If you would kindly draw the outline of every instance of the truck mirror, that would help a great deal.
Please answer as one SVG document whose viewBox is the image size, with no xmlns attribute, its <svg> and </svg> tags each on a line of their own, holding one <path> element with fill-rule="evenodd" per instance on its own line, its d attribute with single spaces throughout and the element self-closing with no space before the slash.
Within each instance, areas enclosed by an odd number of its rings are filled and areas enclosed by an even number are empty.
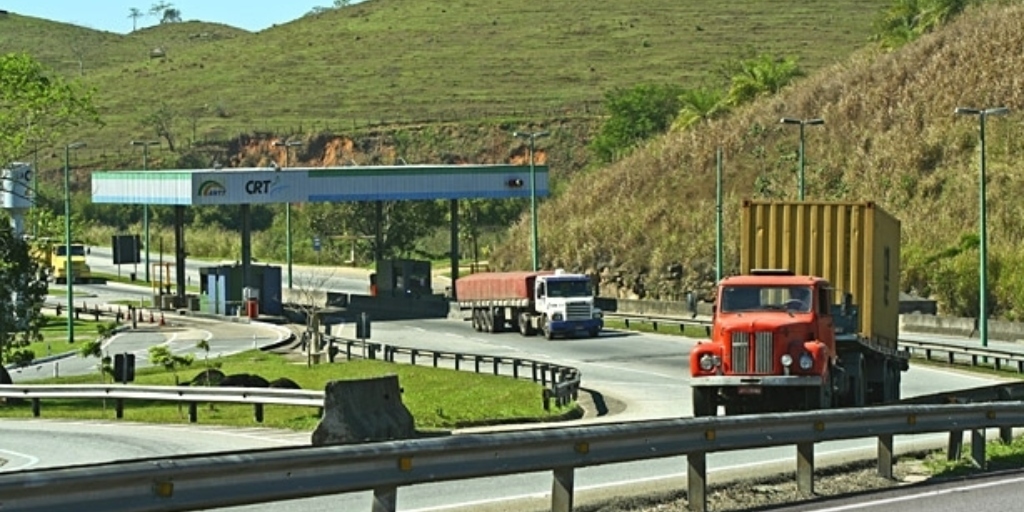
<svg viewBox="0 0 1024 512">
<path fill-rule="evenodd" d="M 712 331 L 712 327 L 710 326 L 705 326 L 705 330 L 706 336 L 710 338 L 711 336 Z"/>
</svg>

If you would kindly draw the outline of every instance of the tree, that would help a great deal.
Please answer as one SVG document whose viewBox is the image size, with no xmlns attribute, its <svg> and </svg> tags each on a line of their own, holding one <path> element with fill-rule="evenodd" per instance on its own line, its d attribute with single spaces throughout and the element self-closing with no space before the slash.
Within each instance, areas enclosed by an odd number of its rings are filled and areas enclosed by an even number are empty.
<svg viewBox="0 0 1024 512">
<path fill-rule="evenodd" d="M 602 125 L 597 136 L 591 143 L 591 148 L 602 162 L 610 162 L 623 156 L 638 144 L 653 136 L 667 131 L 680 109 L 680 97 L 683 92 L 682 88 L 672 85 L 639 85 L 629 89 L 617 89 L 605 94 L 605 108 L 609 115 L 608 119 Z"/>
<path fill-rule="evenodd" d="M 182 22 L 181 13 L 179 9 L 170 8 L 165 10 L 162 17 L 160 22 L 161 24 L 174 23 L 178 23 Z"/>
<path fill-rule="evenodd" d="M 95 340 L 91 340 L 83 344 L 79 349 L 78 353 L 80 357 L 85 358 L 95 357 L 100 360 L 97 367 L 101 377 L 101 383 L 108 383 L 108 376 L 112 381 L 113 375 L 113 367 L 111 363 L 111 356 L 103 354 L 103 342 L 106 336 L 101 336 Z"/>
<path fill-rule="evenodd" d="M 137 30 L 137 24 L 138 20 L 144 16 L 144 13 L 138 8 L 132 7 L 128 16 L 128 18 L 132 19 L 133 25 L 133 32 Z"/>
<path fill-rule="evenodd" d="M 162 16 L 167 9 L 173 8 L 173 4 L 164 1 L 160 1 L 153 4 L 148 11 L 150 16 L 158 17 Z"/>
<path fill-rule="evenodd" d="M 699 122 L 712 119 L 727 112 L 729 108 L 726 103 L 727 97 L 723 90 L 706 87 L 685 90 L 680 97 L 681 108 L 672 125 L 672 130 L 680 130 L 685 129 Z"/>
<path fill-rule="evenodd" d="M 27 55 L 13 54 L 0 55 L 0 162 L 16 161 L 28 152 L 29 146 L 44 147 L 55 145 L 56 141 L 62 141 L 70 129 L 86 125 L 101 124 L 92 99 L 93 91 L 82 87 L 78 83 L 65 80 Z"/>
<path fill-rule="evenodd" d="M 30 256 L 28 243 L 15 235 L 4 215 L 0 215 L 0 366 L 9 363 L 28 364 L 35 356 L 26 347 L 33 342 L 42 341 L 41 329 L 45 323 L 45 317 L 40 313 L 47 293 L 47 282 L 40 279 L 39 265 Z"/>
<path fill-rule="evenodd" d="M 327 285 L 334 277 L 334 271 L 327 274 L 315 274 L 311 272 L 297 275 L 295 290 L 299 297 L 294 301 L 302 313 L 306 324 L 306 330 L 303 335 L 307 357 L 307 367 L 312 366 L 312 356 L 319 344 L 319 326 L 320 322 L 319 313 L 327 304 Z"/>
<path fill-rule="evenodd" d="M 176 386 L 180 384 L 178 371 L 191 366 L 194 361 L 194 357 L 190 354 L 184 356 L 172 353 L 170 349 L 164 345 L 157 345 L 148 348 L 149 359 L 153 364 L 164 367 L 162 368 L 173 373 Z"/>
<path fill-rule="evenodd" d="M 891 49 L 899 47 L 945 24 L 963 12 L 975 0 L 896 0 L 881 13 L 874 23 L 874 32 L 872 39 L 878 42 L 885 48 Z"/>
<path fill-rule="evenodd" d="M 381 201 L 381 245 L 379 249 L 381 256 L 385 258 L 406 255 L 417 239 L 428 234 L 443 223 L 445 216 L 445 209 L 436 201 Z M 365 260 L 372 260 L 375 250 L 375 233 L 376 203 L 371 201 L 366 202 L 322 203 L 309 205 L 308 227 L 310 232 L 329 238 L 355 237 L 359 239 L 368 240 L 370 244 L 360 244 L 358 258 Z"/>
<path fill-rule="evenodd" d="M 796 58 L 776 58 L 770 55 L 763 54 L 756 57 L 738 62 L 734 68 L 734 73 L 731 78 L 727 99 L 728 105 L 735 106 L 747 103 L 762 95 L 775 94 L 794 79 L 804 74 L 797 63 Z"/>
<path fill-rule="evenodd" d="M 143 128 L 151 129 L 156 136 L 164 139 L 167 143 L 169 151 L 175 152 L 175 142 L 176 138 L 175 123 L 177 116 L 176 112 L 165 102 L 161 102 L 159 106 L 153 111 L 141 119 L 140 123 Z"/>
</svg>

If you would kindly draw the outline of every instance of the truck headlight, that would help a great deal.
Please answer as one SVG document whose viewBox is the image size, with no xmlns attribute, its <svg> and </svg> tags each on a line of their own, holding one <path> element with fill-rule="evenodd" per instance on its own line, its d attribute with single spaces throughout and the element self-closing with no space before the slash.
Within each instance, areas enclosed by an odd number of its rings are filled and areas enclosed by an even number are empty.
<svg viewBox="0 0 1024 512">
<path fill-rule="evenodd" d="M 562 321 L 564 317 L 562 313 L 553 313 L 552 316 L 552 320 L 555 321 Z"/>
<path fill-rule="evenodd" d="M 793 359 L 791 355 L 789 354 L 785 354 L 781 356 L 780 361 L 781 365 L 786 368 L 790 367 L 793 363 Z"/>
<path fill-rule="evenodd" d="M 699 364 L 701 370 L 705 371 L 709 371 L 713 369 L 715 365 L 713 356 L 706 354 L 700 357 Z"/>
<path fill-rule="evenodd" d="M 810 354 L 805 352 L 800 356 L 799 365 L 802 370 L 810 370 L 814 364 L 814 360 Z"/>
<path fill-rule="evenodd" d="M 595 310 L 593 313 L 593 318 L 596 319 L 602 319 L 603 317 L 603 313 L 599 310 Z"/>
</svg>

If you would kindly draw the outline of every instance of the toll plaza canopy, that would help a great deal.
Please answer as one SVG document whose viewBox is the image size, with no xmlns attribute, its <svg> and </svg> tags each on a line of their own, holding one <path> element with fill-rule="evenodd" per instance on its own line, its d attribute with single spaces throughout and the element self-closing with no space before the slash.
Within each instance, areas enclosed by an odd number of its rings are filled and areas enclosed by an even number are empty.
<svg viewBox="0 0 1024 512">
<path fill-rule="evenodd" d="M 173 205 L 183 206 L 402 200 L 460 199 L 482 198 L 501 199 L 530 197 L 530 167 L 506 165 L 414 165 L 410 166 L 365 166 L 306 168 L 254 168 L 134 171 L 99 171 L 92 174 L 92 199 L 94 203 Z M 535 188 L 537 197 L 548 196 L 548 167 L 535 165 Z"/>
</svg>

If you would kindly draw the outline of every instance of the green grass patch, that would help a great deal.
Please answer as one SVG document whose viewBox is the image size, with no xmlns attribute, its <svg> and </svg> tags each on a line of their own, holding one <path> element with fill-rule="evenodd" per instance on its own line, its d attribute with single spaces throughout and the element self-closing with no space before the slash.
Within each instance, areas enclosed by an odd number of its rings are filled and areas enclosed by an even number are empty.
<svg viewBox="0 0 1024 512">
<path fill-rule="evenodd" d="M 67 333 L 67 316 L 58 317 L 46 315 L 46 325 L 40 331 L 43 337 L 43 341 L 30 344 L 28 349 L 33 351 L 36 357 L 44 357 L 48 355 L 58 354 L 76 350 L 83 342 L 95 340 L 98 335 L 99 326 L 112 324 L 112 322 L 103 320 L 99 321 L 87 320 L 83 317 L 73 321 L 75 344 L 68 343 Z"/>
<path fill-rule="evenodd" d="M 555 419 L 576 409 L 575 403 L 560 409 L 552 405 L 551 412 L 543 409 L 542 386 L 533 382 L 466 372 L 364 360 L 315 365 L 309 368 L 278 355 L 252 351 L 213 360 L 227 374 L 247 373 L 259 375 L 269 380 L 289 378 L 305 389 L 323 390 L 328 381 L 358 379 L 396 374 L 403 391 L 402 400 L 414 417 L 418 429 L 446 429 L 472 425 L 520 421 L 539 421 Z M 110 419 L 114 417 L 113 402 L 74 400 L 46 400 L 42 405 L 42 417 L 94 419 Z M 125 404 L 125 420 L 162 423 L 187 423 L 187 407 L 165 402 L 133 402 Z M 310 431 L 318 422 L 317 411 L 311 408 L 267 405 L 265 409 L 264 426 Z M 254 425 L 252 405 L 203 404 L 199 413 L 199 423 L 239 426 Z M 137 371 L 135 385 L 175 385 L 174 374 L 159 368 L 148 368 Z M 83 384 L 99 384 L 100 375 L 92 374 L 33 381 L 38 383 Z M 29 406 L 0 407 L 0 417 L 28 417 L 32 414 Z M 198 359 L 190 369 L 178 372 L 182 381 L 192 379 L 205 368 L 203 361 Z"/>
<path fill-rule="evenodd" d="M 985 443 L 986 471 L 997 471 L 1024 467 L 1024 438 L 1016 437 L 1009 444 L 997 441 Z M 966 442 L 963 447 L 963 452 L 966 456 L 954 461 L 946 460 L 946 453 L 942 451 L 931 452 L 922 462 L 925 468 L 929 470 L 934 477 L 959 477 L 983 472 L 983 470 L 975 466 L 975 461 L 970 457 L 971 445 Z"/>
</svg>

